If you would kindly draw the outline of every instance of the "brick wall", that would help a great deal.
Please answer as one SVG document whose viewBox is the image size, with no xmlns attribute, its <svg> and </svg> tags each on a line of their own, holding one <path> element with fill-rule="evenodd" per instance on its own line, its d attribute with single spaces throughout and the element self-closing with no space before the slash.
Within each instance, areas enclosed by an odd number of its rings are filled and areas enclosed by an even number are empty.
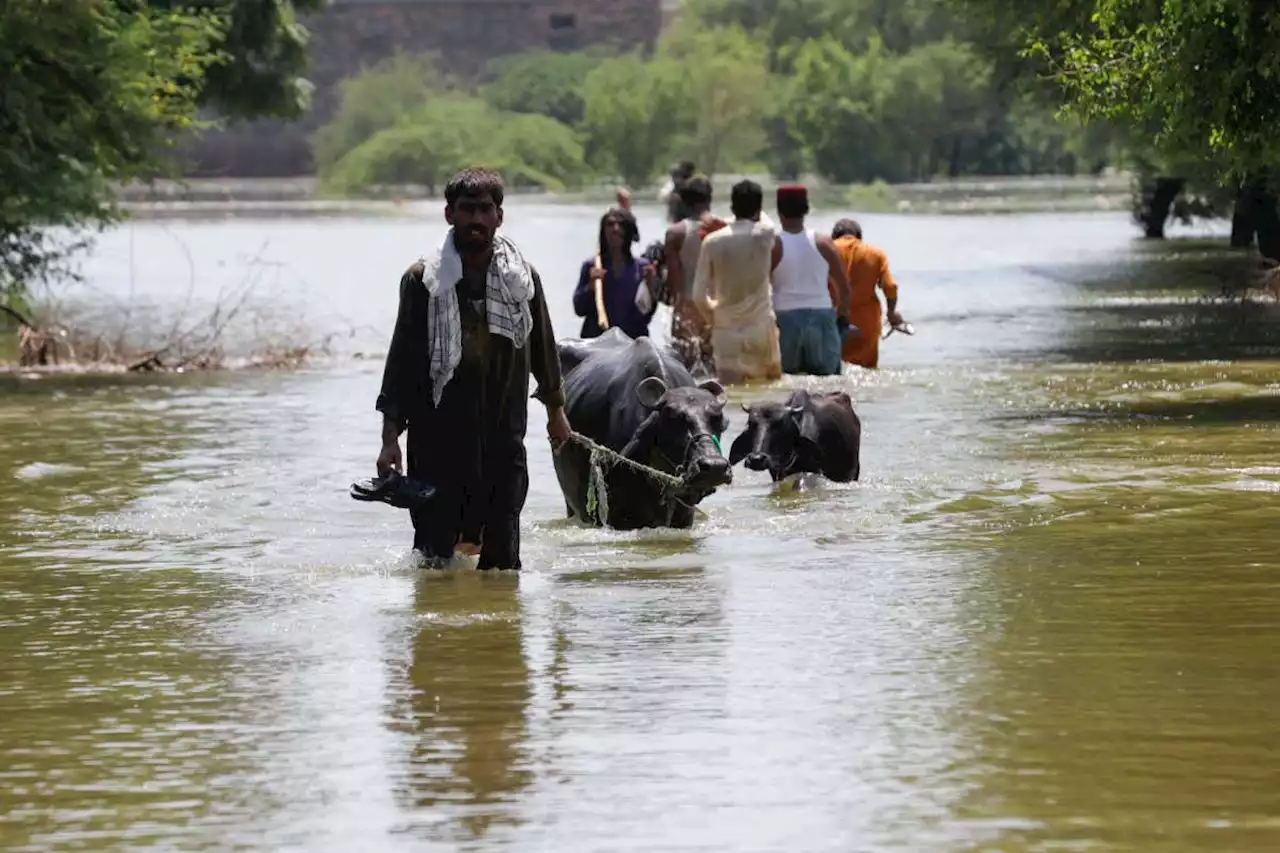
<svg viewBox="0 0 1280 853">
<path fill-rule="evenodd" d="M 311 174 L 312 164 L 308 141 L 309 134 L 330 116 L 336 104 L 336 82 L 397 52 L 435 52 L 448 71 L 467 76 L 478 75 L 492 58 L 539 48 L 570 50 L 610 42 L 624 51 L 638 46 L 651 47 L 661 27 L 664 0 L 346 0 L 334 0 L 323 13 L 303 20 L 310 32 L 311 67 L 306 76 L 315 84 L 313 111 L 297 123 L 262 121 L 243 124 L 225 131 L 210 131 L 183 148 L 187 176 L 282 177 Z"/>
</svg>

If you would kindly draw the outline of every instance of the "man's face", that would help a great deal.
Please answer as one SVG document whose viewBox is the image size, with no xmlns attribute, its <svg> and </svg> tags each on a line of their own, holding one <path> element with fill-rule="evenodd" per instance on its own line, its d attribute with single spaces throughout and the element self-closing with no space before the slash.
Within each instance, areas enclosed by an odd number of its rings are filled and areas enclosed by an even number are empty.
<svg viewBox="0 0 1280 853">
<path fill-rule="evenodd" d="M 445 213 L 446 220 L 455 230 L 455 237 L 460 251 L 469 252 L 485 251 L 491 247 L 496 232 L 503 222 L 503 213 L 501 207 L 497 206 L 490 195 L 486 193 L 479 195 L 463 195 L 458 198 L 455 204 L 446 206 Z"/>
</svg>

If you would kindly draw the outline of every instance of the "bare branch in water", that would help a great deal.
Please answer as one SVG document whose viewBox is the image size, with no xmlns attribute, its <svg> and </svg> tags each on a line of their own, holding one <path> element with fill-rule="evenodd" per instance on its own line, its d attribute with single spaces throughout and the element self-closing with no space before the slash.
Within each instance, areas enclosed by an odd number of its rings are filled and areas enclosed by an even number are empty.
<svg viewBox="0 0 1280 853">
<path fill-rule="evenodd" d="M 2 306 L 19 324 L 19 367 L 82 371 L 169 372 L 239 368 L 295 368 L 318 356 L 328 354 L 334 339 L 354 332 L 335 332 L 312 339 L 289 307 L 261 297 L 268 270 L 274 270 L 278 282 L 281 265 L 265 259 L 266 242 L 247 261 L 249 267 L 243 279 L 231 286 L 222 286 L 212 304 L 202 311 L 195 310 L 196 264 L 186 246 L 178 241 L 188 261 L 189 277 L 186 295 L 172 322 L 162 324 L 158 337 L 148 327 L 145 310 L 140 312 L 131 275 L 129 300 L 110 299 L 121 326 L 111 335 L 111 321 L 101 316 L 77 319 L 65 305 L 49 300 L 34 320 Z M 247 331 L 248 342 L 237 347 L 235 338 L 244 339 Z"/>
</svg>

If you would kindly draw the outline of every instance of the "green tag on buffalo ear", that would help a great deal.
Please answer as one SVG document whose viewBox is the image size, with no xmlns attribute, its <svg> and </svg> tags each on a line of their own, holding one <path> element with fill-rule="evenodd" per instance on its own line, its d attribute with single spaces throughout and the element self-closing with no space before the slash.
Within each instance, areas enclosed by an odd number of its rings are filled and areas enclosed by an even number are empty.
<svg viewBox="0 0 1280 853">
<path fill-rule="evenodd" d="M 712 439 L 718 451 L 723 455 L 723 452 L 719 436 L 712 435 Z"/>
</svg>

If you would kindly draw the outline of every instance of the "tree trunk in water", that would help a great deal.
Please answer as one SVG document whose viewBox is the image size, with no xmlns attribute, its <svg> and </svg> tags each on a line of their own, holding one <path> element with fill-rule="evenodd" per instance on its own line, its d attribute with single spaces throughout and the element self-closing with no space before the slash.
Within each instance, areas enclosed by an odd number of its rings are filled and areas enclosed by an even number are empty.
<svg viewBox="0 0 1280 853">
<path fill-rule="evenodd" d="M 1234 248 L 1247 248 L 1254 245 L 1255 237 L 1261 254 L 1274 260 L 1280 260 L 1280 210 L 1276 193 L 1261 179 L 1247 182 L 1239 188 L 1233 211 L 1230 245 Z"/>
<path fill-rule="evenodd" d="M 1250 214 L 1250 205 L 1245 192 L 1242 188 L 1238 192 L 1233 208 L 1230 242 L 1232 248 L 1247 248 L 1253 245 L 1256 227 Z"/>
<path fill-rule="evenodd" d="M 1144 236 L 1148 239 L 1163 239 L 1165 235 L 1165 226 L 1174 202 L 1181 193 L 1185 185 L 1185 179 L 1173 177 L 1157 177 L 1143 182 L 1134 212 L 1134 217 L 1144 230 Z"/>
<path fill-rule="evenodd" d="M 1257 220 L 1257 230 L 1258 244 L 1261 254 L 1273 260 L 1280 262 L 1280 214 L 1278 210 L 1276 194 L 1266 193 L 1267 203 L 1260 208 Z"/>
<path fill-rule="evenodd" d="M 959 178 L 962 165 L 962 156 L 963 148 L 961 136 L 957 135 L 953 137 L 950 153 L 948 174 L 951 179 Z"/>
</svg>

